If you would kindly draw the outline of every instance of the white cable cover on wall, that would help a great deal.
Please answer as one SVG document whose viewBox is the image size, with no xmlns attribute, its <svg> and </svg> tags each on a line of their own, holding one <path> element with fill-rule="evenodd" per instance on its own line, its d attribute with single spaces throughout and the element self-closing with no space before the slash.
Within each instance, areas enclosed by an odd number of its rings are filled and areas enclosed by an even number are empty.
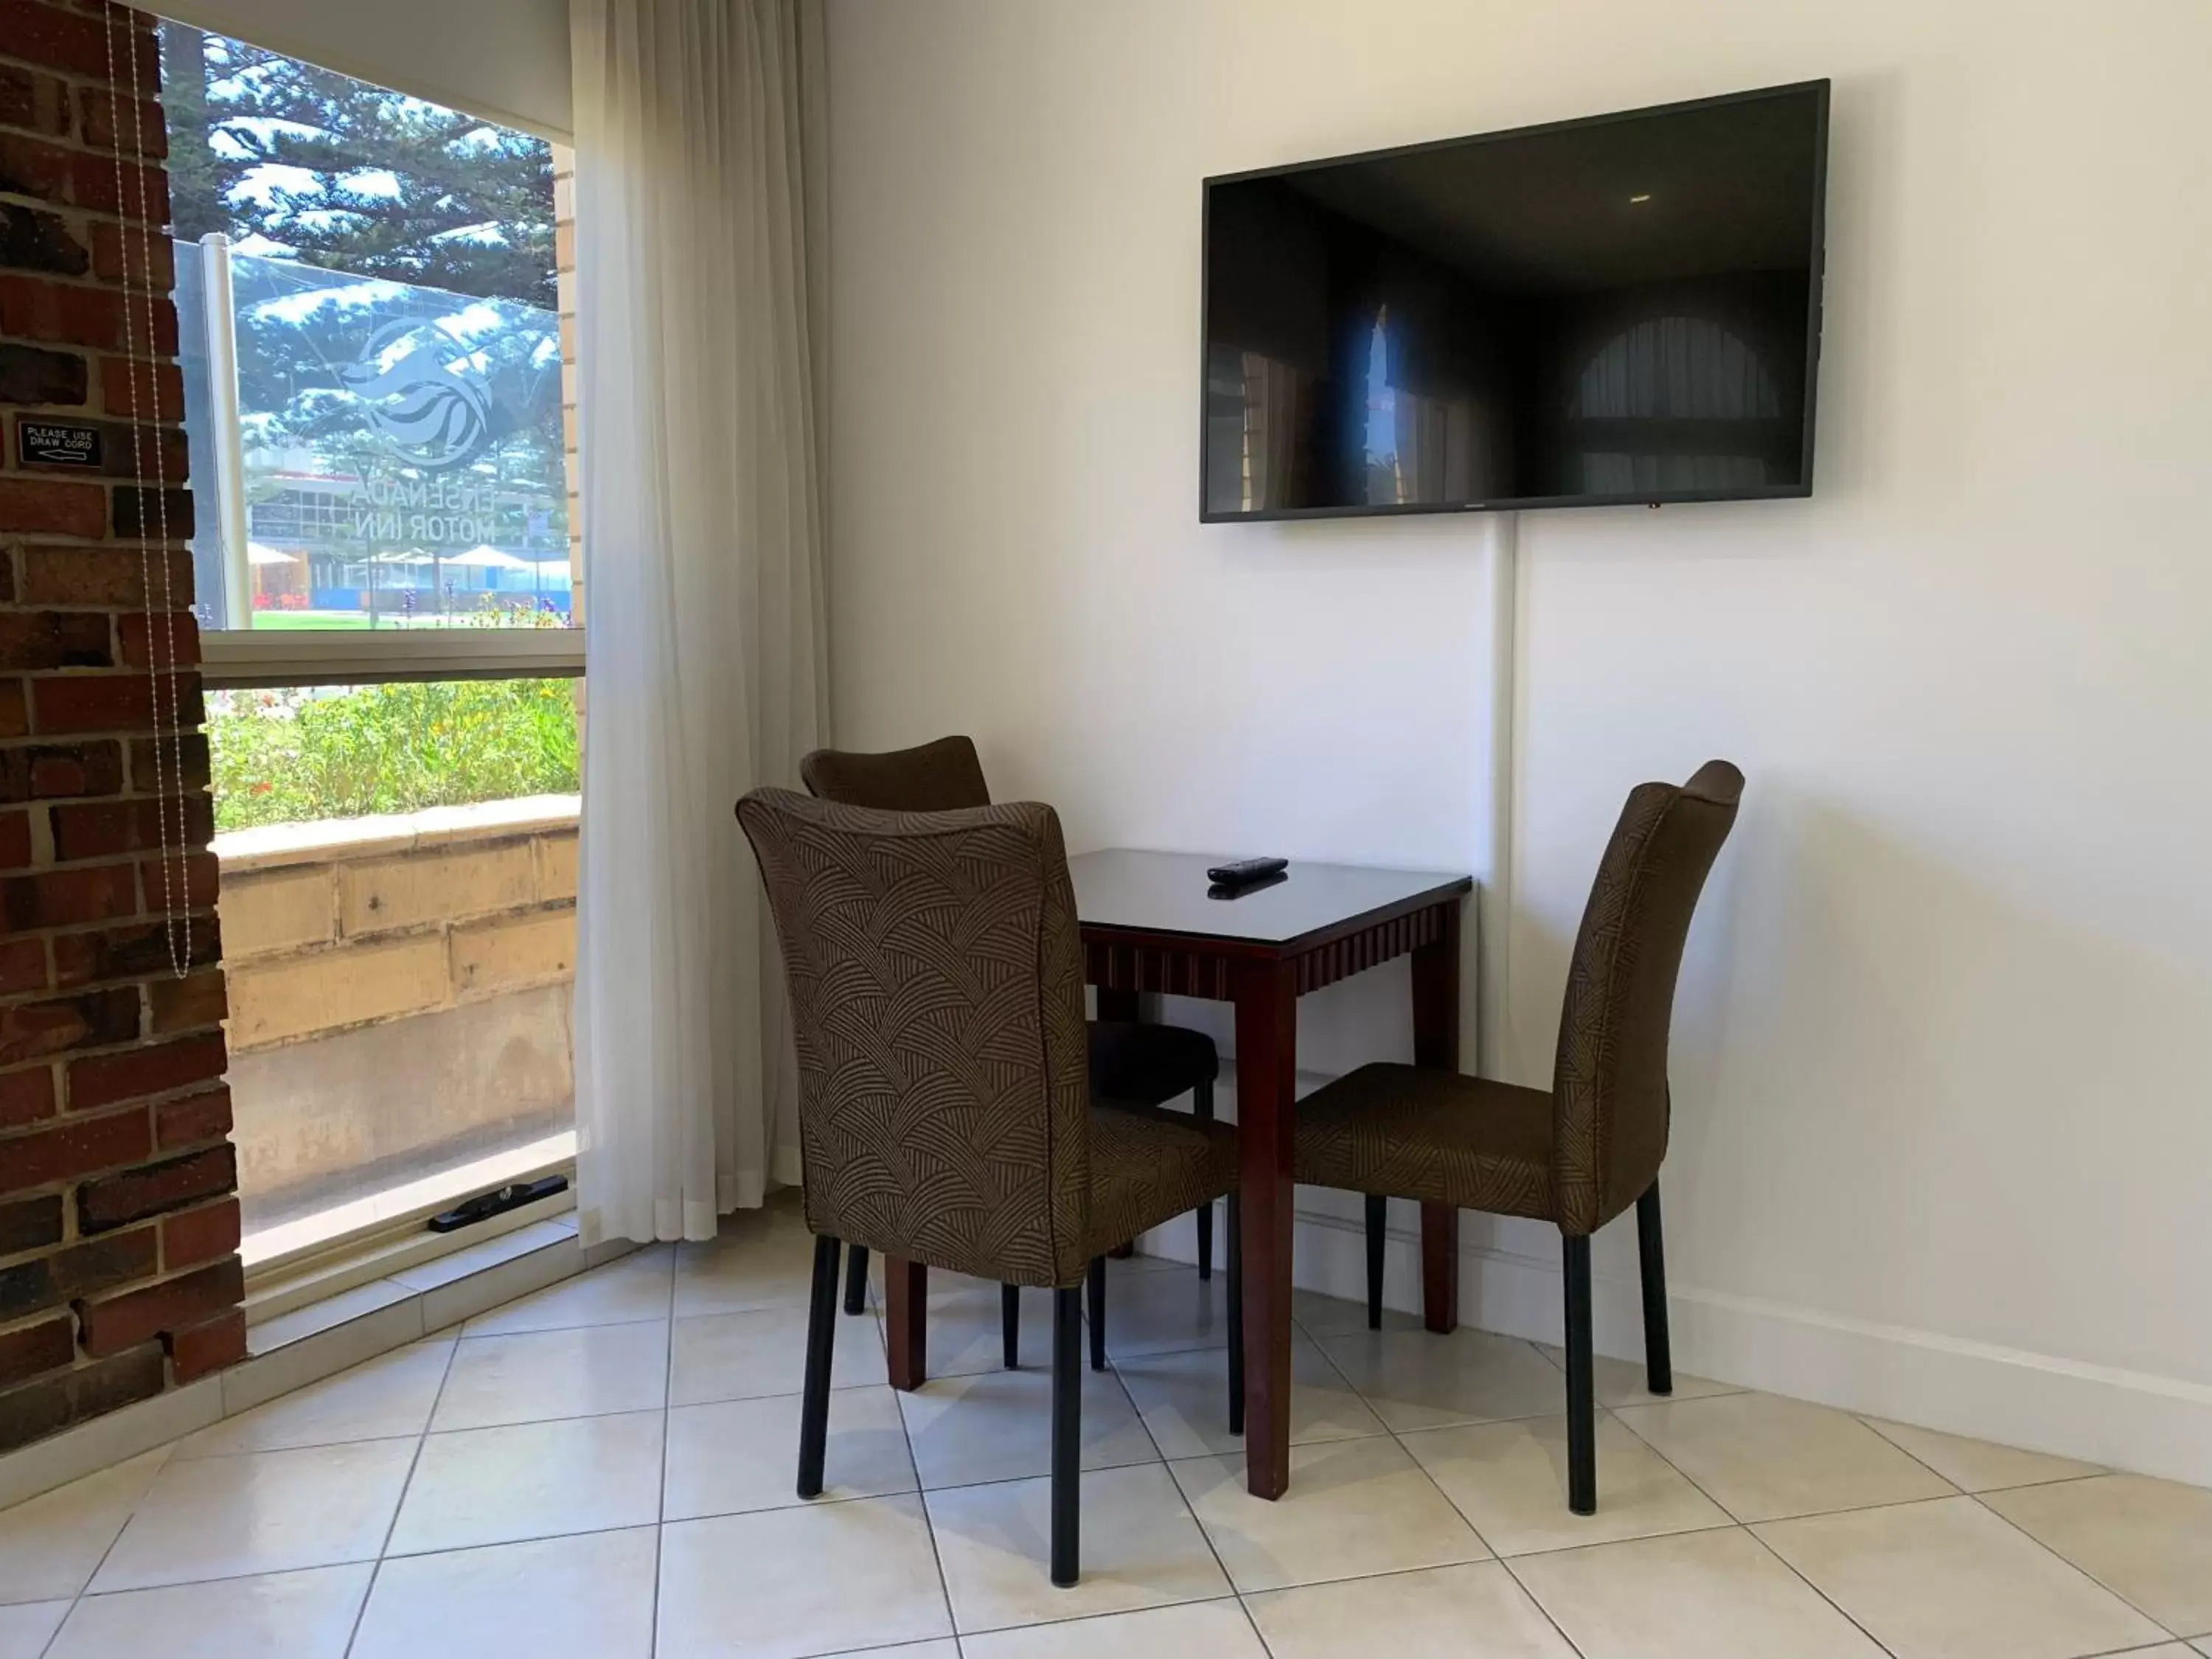
<svg viewBox="0 0 2212 1659">
<path fill-rule="evenodd" d="M 571 129 L 570 41 L 567 0 L 380 0 L 370 4 L 354 0 L 173 0 L 158 9 L 166 15 L 552 139 L 566 141 Z"/>
</svg>

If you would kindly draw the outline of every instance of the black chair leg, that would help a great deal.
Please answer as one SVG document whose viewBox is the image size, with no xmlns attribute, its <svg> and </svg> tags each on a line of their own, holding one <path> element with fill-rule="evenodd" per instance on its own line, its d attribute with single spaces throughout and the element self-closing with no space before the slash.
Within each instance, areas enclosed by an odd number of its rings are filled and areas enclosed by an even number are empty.
<svg viewBox="0 0 2212 1659">
<path fill-rule="evenodd" d="M 1001 1285 L 1003 1363 L 1006 1370 L 1018 1369 L 1020 1300 L 1018 1287 L 1013 1285 Z"/>
<path fill-rule="evenodd" d="M 1202 1282 L 1211 1279 L 1213 1257 L 1212 1205 L 1208 1201 L 1199 1206 L 1196 1212 L 1198 1276 Z M 1194 1115 L 1198 1121 L 1210 1122 L 1214 1116 L 1213 1084 L 1210 1079 L 1196 1085 L 1194 1091 Z"/>
<path fill-rule="evenodd" d="M 1106 1368 L 1106 1352 L 1104 1327 L 1106 1279 L 1104 1257 L 1097 1257 L 1091 1260 L 1086 1277 L 1088 1302 L 1090 1365 L 1094 1371 L 1103 1371 Z"/>
<path fill-rule="evenodd" d="M 866 1246 L 855 1244 L 849 1247 L 843 1304 L 844 1311 L 850 1316 L 865 1312 L 868 1271 L 869 1251 Z"/>
<path fill-rule="evenodd" d="M 1231 1434 L 1241 1436 L 1244 1431 L 1244 1361 L 1240 1209 L 1237 1196 L 1232 1193 L 1227 1201 L 1227 1293 L 1229 1421 Z"/>
<path fill-rule="evenodd" d="M 1656 1179 L 1638 1202 L 1638 1228 L 1643 1297 L 1643 1315 L 1647 1359 L 1647 1385 L 1651 1393 L 1663 1396 L 1672 1393 L 1671 1352 L 1659 1187 Z"/>
<path fill-rule="evenodd" d="M 1055 1587 L 1073 1587 L 1079 1578 L 1080 1408 L 1083 1383 L 1081 1370 L 1082 1292 L 1073 1285 L 1054 1291 L 1050 1509 L 1050 1578 Z"/>
<path fill-rule="evenodd" d="M 816 1241 L 803 1388 L 797 1494 L 804 1499 L 818 1497 L 823 1488 L 830 1377 L 836 1324 L 841 1244 L 836 1237 L 819 1236 Z"/>
<path fill-rule="evenodd" d="M 1387 1197 L 1370 1194 L 1365 1199 L 1365 1230 L 1368 1316 L 1369 1328 L 1379 1331 L 1382 1322 L 1388 1203 Z"/>
<path fill-rule="evenodd" d="M 1595 1514 L 1596 1504 L 1595 1389 L 1592 1337 L 1592 1302 L 1589 1239 L 1586 1235 L 1563 1237 L 1564 1255 L 1569 1495 L 1570 1510 L 1578 1515 Z"/>
</svg>

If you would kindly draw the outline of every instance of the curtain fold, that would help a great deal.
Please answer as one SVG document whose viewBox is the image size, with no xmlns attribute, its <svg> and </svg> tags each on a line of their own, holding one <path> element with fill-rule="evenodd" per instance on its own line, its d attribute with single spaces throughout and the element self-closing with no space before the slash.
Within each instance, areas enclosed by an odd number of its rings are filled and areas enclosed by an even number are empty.
<svg viewBox="0 0 2212 1659">
<path fill-rule="evenodd" d="M 796 782 L 798 759 L 827 739 L 825 395 L 826 149 L 822 22 L 817 0 L 576 0 L 573 7 L 580 496 L 586 560 L 586 699 L 574 1039 L 580 1221 L 585 1241 L 711 1237 L 720 1212 L 759 1203 L 771 1184 L 797 1181 L 796 1082 L 775 945 L 732 806 L 754 785 Z"/>
</svg>

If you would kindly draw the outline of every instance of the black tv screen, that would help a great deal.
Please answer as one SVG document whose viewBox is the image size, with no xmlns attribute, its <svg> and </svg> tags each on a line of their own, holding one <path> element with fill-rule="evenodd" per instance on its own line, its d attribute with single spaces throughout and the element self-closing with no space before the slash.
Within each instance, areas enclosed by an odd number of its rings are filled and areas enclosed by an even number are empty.
<svg viewBox="0 0 2212 1659">
<path fill-rule="evenodd" d="M 1201 519 L 1211 520 L 1801 496 L 1811 490 L 1828 84 L 1820 82 L 1206 180 Z"/>
</svg>

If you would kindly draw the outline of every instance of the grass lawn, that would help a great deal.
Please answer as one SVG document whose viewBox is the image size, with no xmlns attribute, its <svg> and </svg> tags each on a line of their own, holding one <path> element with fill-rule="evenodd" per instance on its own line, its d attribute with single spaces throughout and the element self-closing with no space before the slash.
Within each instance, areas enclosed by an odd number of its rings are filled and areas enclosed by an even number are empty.
<svg viewBox="0 0 2212 1659">
<path fill-rule="evenodd" d="M 268 611 L 255 612 L 252 626 L 256 631 L 283 630 L 360 629 L 368 628 L 369 620 L 366 615 L 357 613 L 320 611 Z"/>
<path fill-rule="evenodd" d="M 287 630 L 367 629 L 372 625 L 369 617 L 363 612 L 318 611 L 285 611 L 270 610 L 254 612 L 253 628 L 257 631 Z M 408 618 L 387 612 L 376 617 L 375 625 L 378 629 L 427 628 L 462 625 L 460 617 L 449 619 L 433 614 Z"/>
</svg>

